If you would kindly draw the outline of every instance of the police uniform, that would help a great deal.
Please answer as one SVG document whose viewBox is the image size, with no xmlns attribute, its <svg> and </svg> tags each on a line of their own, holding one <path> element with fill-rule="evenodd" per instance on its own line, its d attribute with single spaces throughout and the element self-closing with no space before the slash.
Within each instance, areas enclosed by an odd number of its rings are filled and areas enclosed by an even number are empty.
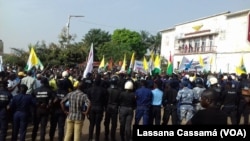
<svg viewBox="0 0 250 141">
<path fill-rule="evenodd" d="M 56 94 L 54 101 L 53 99 L 53 103 L 51 108 L 54 110 L 51 112 L 50 125 L 50 129 L 49 133 L 50 141 L 53 141 L 56 130 L 57 124 L 58 126 L 58 141 L 63 141 L 64 135 L 64 129 L 66 117 L 66 115 L 61 108 L 60 103 L 63 98 L 67 95 L 67 91 L 66 91 L 62 89 L 63 85 L 62 82 L 64 80 L 59 79 L 57 82 L 58 91 L 57 89 Z"/>
<path fill-rule="evenodd" d="M 152 97 L 153 95 L 151 89 L 147 88 L 146 85 L 146 80 L 141 80 L 141 87 L 139 88 L 135 91 L 136 100 L 136 104 L 135 121 L 135 125 L 138 125 L 142 117 L 143 119 L 143 125 L 147 125 L 149 124 L 150 116 L 149 118 L 151 103 L 152 105 Z"/>
<path fill-rule="evenodd" d="M 221 110 L 224 111 L 231 120 L 231 122 L 233 125 L 237 124 L 237 111 L 239 100 L 239 94 L 238 96 L 237 91 L 236 89 L 232 87 L 232 82 L 228 81 L 226 84 L 225 90 L 222 93 L 222 106 Z"/>
<path fill-rule="evenodd" d="M 34 90 L 33 96 L 34 95 L 36 99 L 36 109 L 34 125 L 32 132 L 32 141 L 36 141 L 36 138 L 39 125 L 39 123 L 41 127 L 40 134 L 40 141 L 45 141 L 46 128 L 50 111 L 49 112 L 51 101 L 52 103 L 52 96 L 54 95 L 54 91 L 49 87 L 49 83 L 47 79 L 48 78 L 42 78 L 41 82 L 42 84 L 42 86 Z"/>
<path fill-rule="evenodd" d="M 11 104 L 11 109 L 14 113 L 13 114 L 13 119 L 12 140 L 15 141 L 16 141 L 19 133 L 20 131 L 19 139 L 20 137 L 20 141 L 25 141 L 25 138 L 27 130 L 28 122 L 28 118 L 31 114 L 30 113 L 30 107 L 35 106 L 36 103 L 35 100 L 32 95 L 28 94 L 26 94 L 27 89 L 28 89 L 26 85 L 22 84 L 20 86 L 20 90 L 21 92 L 17 95 L 13 97 Z"/>
<path fill-rule="evenodd" d="M 134 114 L 134 110 L 136 106 L 136 103 L 135 94 L 133 91 L 133 84 L 131 81 L 127 81 L 129 82 L 126 82 L 124 88 L 125 90 L 121 92 L 119 99 L 120 106 L 119 111 L 119 115 L 120 129 L 120 133 L 121 141 L 126 141 L 131 139 L 131 130 L 132 122 Z"/>
<path fill-rule="evenodd" d="M 7 107 L 10 103 L 12 96 L 10 92 L 5 88 L 4 87 L 2 83 L 4 82 L 0 82 L 2 86 L 0 88 L 0 139 L 1 141 L 5 141 L 6 140 L 8 125 L 8 116 Z"/>
<path fill-rule="evenodd" d="M 184 81 L 181 83 L 183 86 L 183 88 L 178 91 L 177 95 L 176 100 L 179 101 L 180 106 L 179 107 L 180 115 L 179 120 L 180 118 L 180 123 L 185 119 L 187 121 L 191 119 L 194 113 L 193 101 L 194 99 L 194 94 L 192 90 L 193 89 L 188 88 L 188 82 Z"/>
<path fill-rule="evenodd" d="M 163 99 L 162 101 L 163 103 L 164 108 L 163 121 L 162 125 L 167 125 L 169 121 L 170 115 L 172 119 L 172 125 L 176 125 L 178 121 L 177 110 L 177 99 L 176 101 L 177 94 L 177 90 L 173 88 L 173 83 L 169 83 L 171 84 L 166 84 L 167 89 L 164 90 Z"/>
<path fill-rule="evenodd" d="M 103 118 L 104 110 L 107 104 L 107 89 L 101 86 L 101 76 L 99 75 L 95 78 L 93 86 L 87 90 L 87 94 L 89 98 L 91 103 L 91 107 L 89 113 L 89 118 L 90 122 L 89 129 L 89 140 L 92 140 L 93 138 L 94 128 L 96 128 L 95 137 L 95 141 L 99 141 L 100 136 L 101 122 Z"/>
<path fill-rule="evenodd" d="M 115 141 L 116 140 L 115 137 L 117 125 L 118 111 L 119 102 L 119 98 L 121 91 L 122 90 L 118 89 L 117 84 L 118 80 L 118 76 L 113 76 L 115 77 L 111 78 L 111 85 L 108 89 L 108 102 L 106 110 L 104 123 L 105 129 L 105 139 L 108 140 L 109 134 L 110 120 L 111 122 L 111 141 Z"/>
</svg>

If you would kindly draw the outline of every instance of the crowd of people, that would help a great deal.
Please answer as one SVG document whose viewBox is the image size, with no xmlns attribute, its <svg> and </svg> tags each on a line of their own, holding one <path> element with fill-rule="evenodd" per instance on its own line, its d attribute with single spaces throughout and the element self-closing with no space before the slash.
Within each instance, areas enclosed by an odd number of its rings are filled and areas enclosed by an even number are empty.
<svg viewBox="0 0 250 141">
<path fill-rule="evenodd" d="M 58 141 L 77 141 L 81 140 L 84 120 L 88 120 L 89 124 L 88 131 L 88 141 L 96 140 L 115 141 L 117 140 L 128 141 L 132 140 L 132 131 L 133 125 L 198 125 L 219 124 L 224 125 L 231 124 L 235 125 L 244 124 L 249 125 L 250 105 L 250 83 L 248 74 L 242 74 L 238 76 L 234 74 L 203 74 L 195 72 L 183 72 L 178 74 L 168 75 L 150 75 L 132 72 L 133 74 L 104 72 L 96 72 L 88 73 L 85 79 L 82 76 L 82 72 L 74 68 L 66 69 L 51 68 L 41 72 L 33 68 L 28 71 L 19 71 L 8 69 L 5 71 L 0 72 L 0 125 L 0 140 L 5 141 L 7 135 L 8 123 L 12 123 L 12 141 L 20 140 L 24 141 L 26 137 L 27 128 L 30 123 L 33 127 L 31 137 L 32 141 L 40 140 L 45 141 L 46 129 L 49 124 L 49 134 L 50 141 L 54 140 L 56 129 L 58 132 Z M 100 140 L 100 133 L 103 125 L 105 138 Z M 116 137 L 118 124 L 120 138 Z M 38 130 L 40 135 L 38 140 L 37 137 Z"/>
</svg>

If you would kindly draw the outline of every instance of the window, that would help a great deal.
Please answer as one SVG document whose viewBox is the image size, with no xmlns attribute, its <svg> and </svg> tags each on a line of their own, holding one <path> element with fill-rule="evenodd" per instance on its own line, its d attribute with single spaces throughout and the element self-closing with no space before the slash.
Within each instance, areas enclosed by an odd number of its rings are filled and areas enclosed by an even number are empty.
<svg viewBox="0 0 250 141">
<path fill-rule="evenodd" d="M 200 44 L 200 38 L 196 38 L 194 41 L 195 43 L 195 45 L 194 48 L 195 46 L 194 50 L 195 52 L 199 52 Z"/>
<path fill-rule="evenodd" d="M 211 34 L 209 37 L 209 51 L 211 51 L 213 46 L 213 41 L 214 43 L 213 39 L 213 36 Z"/>
<path fill-rule="evenodd" d="M 206 43 L 206 38 L 204 37 L 202 37 L 201 42 L 201 52 L 204 52 L 205 51 Z"/>
</svg>

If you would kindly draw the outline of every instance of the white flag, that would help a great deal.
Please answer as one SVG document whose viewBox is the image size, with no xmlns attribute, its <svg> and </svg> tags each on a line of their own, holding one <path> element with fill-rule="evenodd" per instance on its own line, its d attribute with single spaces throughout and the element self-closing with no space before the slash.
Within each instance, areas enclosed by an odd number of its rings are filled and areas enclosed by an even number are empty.
<svg viewBox="0 0 250 141">
<path fill-rule="evenodd" d="M 92 73 L 93 67 L 93 61 L 94 57 L 92 56 L 94 56 L 93 47 L 93 42 L 91 45 L 90 51 L 88 57 L 87 64 L 83 74 L 83 78 L 86 78 L 86 76 L 88 73 Z"/>
<path fill-rule="evenodd" d="M 3 60 L 1 55 L 0 57 L 0 72 L 4 71 L 3 64 Z"/>
</svg>

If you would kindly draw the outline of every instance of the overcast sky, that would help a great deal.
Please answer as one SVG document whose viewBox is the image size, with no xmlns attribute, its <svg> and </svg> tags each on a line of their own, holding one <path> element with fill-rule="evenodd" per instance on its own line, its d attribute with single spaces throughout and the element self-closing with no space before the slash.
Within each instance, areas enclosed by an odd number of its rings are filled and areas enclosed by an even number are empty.
<svg viewBox="0 0 250 141">
<path fill-rule="evenodd" d="M 87 32 L 91 29 L 97 28 L 106 31 L 112 34 L 115 29 L 120 29 L 125 28 L 131 30 L 140 32 L 142 30 L 146 31 L 154 35 L 161 30 L 169 28 L 181 23 L 221 13 L 228 11 L 235 12 L 243 10 L 250 9 L 250 0 L 0 0 L 0 38 L 4 43 L 4 53 L 10 53 L 12 47 L 28 50 L 28 45 L 44 40 L 47 45 L 52 42 L 58 44 L 58 36 L 63 28 L 67 25 L 69 15 L 78 15 L 85 16 L 82 18 L 71 18 L 70 23 L 70 34 L 76 34 L 77 36 L 76 41 L 80 41 Z"/>
</svg>

